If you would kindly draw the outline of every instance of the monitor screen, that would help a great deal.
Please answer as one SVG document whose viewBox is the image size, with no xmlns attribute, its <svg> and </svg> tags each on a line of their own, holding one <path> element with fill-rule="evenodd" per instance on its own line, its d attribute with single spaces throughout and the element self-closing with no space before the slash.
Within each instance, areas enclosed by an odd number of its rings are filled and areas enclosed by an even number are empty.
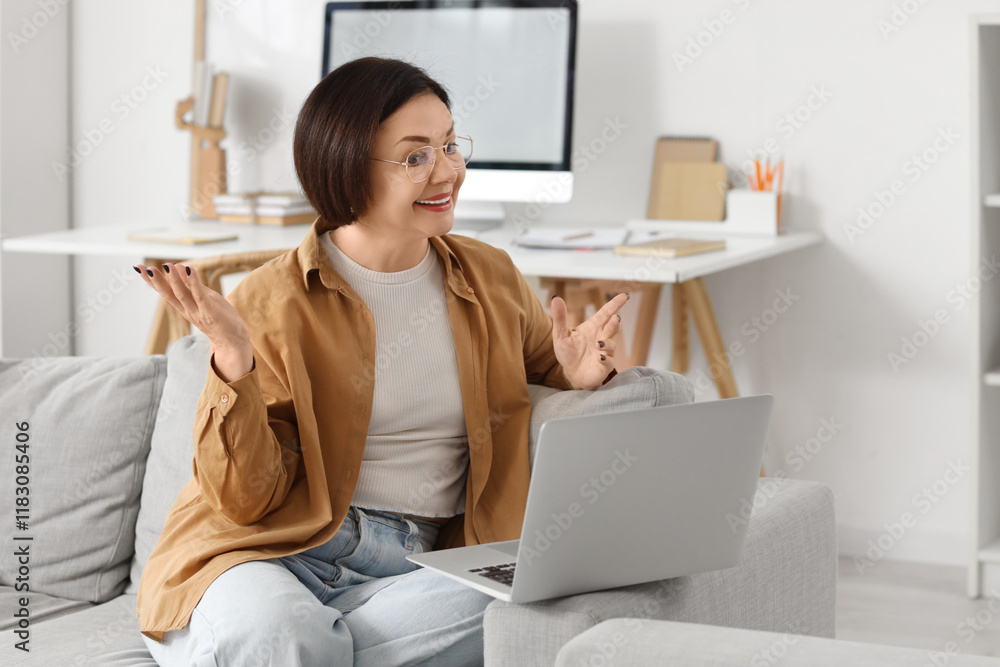
<svg viewBox="0 0 1000 667">
<path fill-rule="evenodd" d="M 323 76 L 345 62 L 369 55 L 401 59 L 421 67 L 449 92 L 457 133 L 470 135 L 475 143 L 470 169 L 549 171 L 570 171 L 576 15 L 576 3 L 565 0 L 421 0 L 414 2 L 331 2 L 326 6 Z"/>
</svg>

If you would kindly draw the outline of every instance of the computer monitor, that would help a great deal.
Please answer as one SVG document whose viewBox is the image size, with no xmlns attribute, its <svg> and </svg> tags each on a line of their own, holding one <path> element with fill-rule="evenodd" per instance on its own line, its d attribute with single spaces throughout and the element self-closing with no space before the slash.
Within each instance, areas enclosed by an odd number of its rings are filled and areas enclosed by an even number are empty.
<svg viewBox="0 0 1000 667">
<path fill-rule="evenodd" d="M 457 132 L 473 137 L 473 154 L 456 208 L 456 228 L 495 224 L 504 217 L 502 202 L 562 203 L 571 200 L 573 184 L 571 165 L 577 17 L 577 0 L 416 0 L 412 2 L 330 2 L 326 6 L 322 77 L 345 62 L 367 56 L 395 57 L 421 67 L 444 86 L 450 96 Z"/>
</svg>

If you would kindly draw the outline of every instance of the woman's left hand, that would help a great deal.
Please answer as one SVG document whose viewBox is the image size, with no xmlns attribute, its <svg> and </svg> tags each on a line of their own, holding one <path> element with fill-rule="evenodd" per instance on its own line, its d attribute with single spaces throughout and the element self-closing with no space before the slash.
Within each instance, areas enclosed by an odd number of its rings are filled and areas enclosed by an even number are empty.
<svg viewBox="0 0 1000 667">
<path fill-rule="evenodd" d="M 563 368 L 566 377 L 575 389 L 593 389 L 601 384 L 614 367 L 615 342 L 613 338 L 619 330 L 621 318 L 617 313 L 625 304 L 629 297 L 628 293 L 620 293 L 601 308 L 592 317 L 573 329 L 567 328 L 567 308 L 564 300 L 557 295 L 551 299 L 551 311 L 553 322 L 553 340 L 555 356 Z"/>
</svg>

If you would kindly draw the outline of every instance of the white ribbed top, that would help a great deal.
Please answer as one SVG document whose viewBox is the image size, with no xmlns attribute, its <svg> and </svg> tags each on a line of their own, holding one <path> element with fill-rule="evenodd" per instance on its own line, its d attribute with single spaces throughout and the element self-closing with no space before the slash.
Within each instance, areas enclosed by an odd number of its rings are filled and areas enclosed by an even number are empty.
<svg viewBox="0 0 1000 667">
<path fill-rule="evenodd" d="M 374 397 L 362 465 L 351 505 L 430 517 L 448 517 L 465 511 L 465 492 L 468 463 L 468 443 L 456 355 L 446 302 L 444 281 L 436 251 L 429 245 L 424 259 L 413 268 L 397 272 L 376 272 L 360 265 L 338 249 L 327 232 L 320 239 L 334 269 L 358 293 L 373 315 L 376 333 Z"/>
</svg>

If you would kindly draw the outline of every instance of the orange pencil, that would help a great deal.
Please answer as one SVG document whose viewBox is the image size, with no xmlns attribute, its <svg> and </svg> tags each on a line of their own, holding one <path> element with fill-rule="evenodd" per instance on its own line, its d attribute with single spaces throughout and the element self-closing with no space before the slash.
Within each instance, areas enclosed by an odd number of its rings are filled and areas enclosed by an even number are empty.
<svg viewBox="0 0 1000 667">
<path fill-rule="evenodd" d="M 778 174 L 777 195 L 777 229 L 780 233 L 781 211 L 782 193 L 781 193 L 783 178 L 783 167 L 784 163 L 783 160 L 779 162 L 777 169 Z"/>
<path fill-rule="evenodd" d="M 756 175 L 756 179 L 757 187 L 754 189 L 762 190 L 762 184 L 760 167 L 760 163 L 758 159 L 754 160 Z"/>
</svg>

